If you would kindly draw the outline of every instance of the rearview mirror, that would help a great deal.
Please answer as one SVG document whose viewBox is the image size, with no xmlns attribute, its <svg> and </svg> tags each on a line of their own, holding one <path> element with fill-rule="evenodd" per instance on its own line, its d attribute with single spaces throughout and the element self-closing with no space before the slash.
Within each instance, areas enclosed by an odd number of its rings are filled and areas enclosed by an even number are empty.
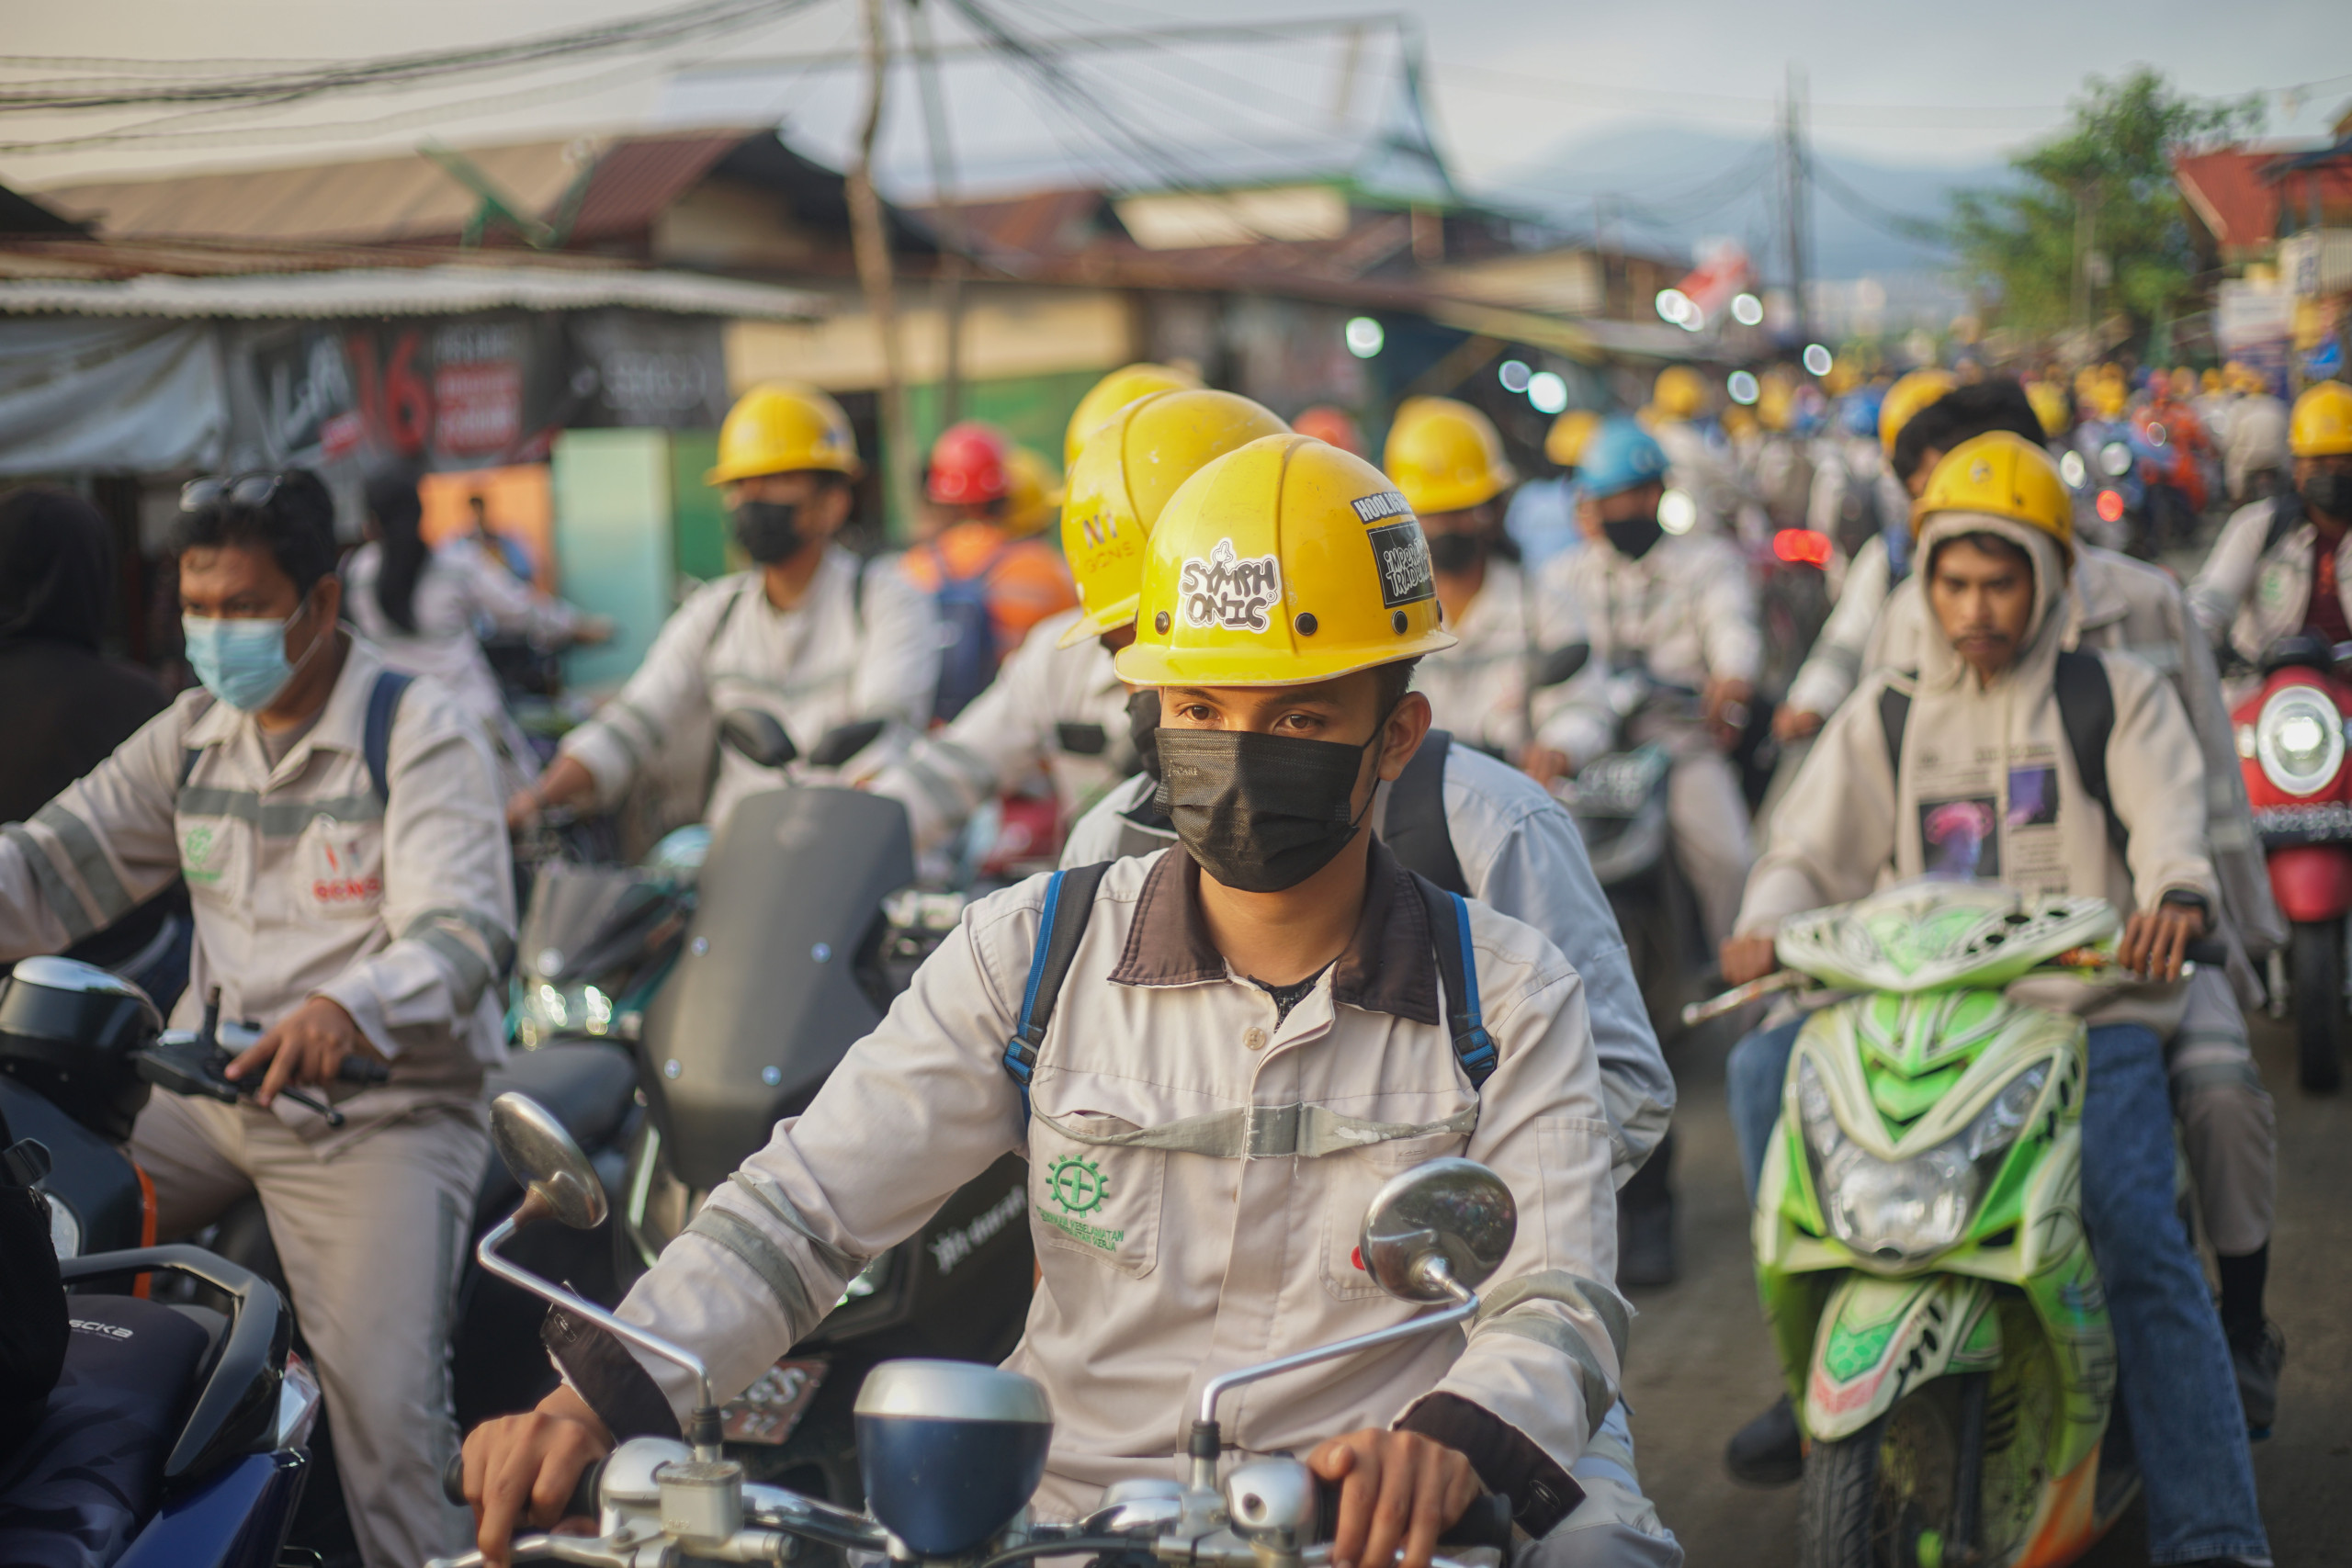
<svg viewBox="0 0 2352 1568">
<path fill-rule="evenodd" d="M 754 764 L 765 768 L 782 768 L 796 759 L 798 750 L 783 727 L 772 715 L 758 709 L 742 708 L 729 711 L 720 720 L 719 732 L 722 742 Z"/>
<path fill-rule="evenodd" d="M 877 718 L 842 724 L 830 730 L 820 739 L 809 758 L 812 765 L 824 768 L 837 767 L 872 744 L 887 727 L 887 721 Z"/>
<path fill-rule="evenodd" d="M 1387 1294 L 1419 1304 L 1455 1301 L 1455 1286 L 1473 1292 L 1493 1275 L 1510 1251 L 1516 1235 L 1516 1205 L 1509 1187 L 1490 1169 L 1464 1158 L 1444 1158 L 1419 1165 L 1393 1178 L 1374 1195 L 1364 1215 L 1358 1251 L 1364 1269 Z"/>
<path fill-rule="evenodd" d="M 560 1223 L 572 1229 L 592 1229 L 602 1224 L 607 1213 L 605 1192 L 591 1164 L 554 1114 L 526 1096 L 512 1091 L 500 1095 L 492 1104 L 492 1136 L 503 1162 L 533 1200 Z"/>
<path fill-rule="evenodd" d="M 1589 661 L 1591 650 L 1589 643 L 1577 642 L 1540 652 L 1537 656 L 1532 679 L 1532 687 L 1543 689 L 1559 685 L 1575 676 Z"/>
</svg>

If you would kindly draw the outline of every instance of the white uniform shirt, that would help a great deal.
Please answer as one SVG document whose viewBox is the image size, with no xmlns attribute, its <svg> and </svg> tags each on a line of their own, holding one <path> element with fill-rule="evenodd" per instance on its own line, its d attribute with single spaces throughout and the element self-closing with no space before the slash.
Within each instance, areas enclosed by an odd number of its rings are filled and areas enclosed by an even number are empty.
<svg viewBox="0 0 2352 1568">
<path fill-rule="evenodd" d="M 1449 834 L 1469 896 L 1545 933 L 1583 976 L 1612 1141 L 1616 1179 L 1621 1185 L 1639 1168 L 1665 1133 L 1676 1100 L 1675 1084 L 1649 1021 L 1615 917 L 1592 871 L 1581 833 L 1561 804 L 1526 774 L 1472 749 L 1456 744 L 1448 752 L 1441 787 Z M 1153 780 L 1137 774 L 1105 797 L 1071 829 L 1060 863 L 1071 867 L 1155 851 L 1174 839 L 1165 826 L 1138 826 L 1129 814 L 1149 819 Z M 1385 832 L 1394 785 L 1384 782 L 1372 805 L 1375 828 Z"/>
<path fill-rule="evenodd" d="M 1484 583 L 1461 619 L 1446 627 L 1459 638 L 1456 646 L 1422 657 L 1413 684 L 1429 698 L 1437 726 L 1471 743 L 1514 755 L 1529 741 L 1527 679 L 1531 650 L 1539 655 L 1584 639 L 1584 631 L 1572 603 L 1556 591 L 1532 581 L 1513 563 L 1490 558 Z M 1565 704 L 1565 684 L 1535 692 L 1531 704 L 1536 735 L 1542 735 L 1547 719 Z"/>
<path fill-rule="evenodd" d="M 483 1067 L 503 1060 L 502 1000 L 492 983 L 511 957 L 514 923 L 510 851 L 491 761 L 475 726 L 437 682 L 419 678 L 404 694 L 390 731 L 386 796 L 376 795 L 364 759 L 365 712 L 380 662 L 356 640 L 321 716 L 273 765 L 254 718 L 197 690 L 187 693 L 25 823 L 0 826 L 0 958 L 55 952 L 117 919 L 179 875 L 187 883 L 196 921 L 189 979 L 171 1021 L 196 1027 L 210 987 L 221 987 L 223 1018 L 271 1024 L 311 995 L 334 999 L 393 1069 L 384 1088 L 331 1090 L 334 1099 L 361 1098 L 342 1132 L 283 1098 L 273 1108 L 303 1139 L 328 1149 L 359 1134 L 370 1118 L 429 1103 L 478 1101 Z"/>
<path fill-rule="evenodd" d="M 566 735 L 560 751 L 580 761 L 594 778 L 599 805 L 614 804 L 639 770 L 684 736 L 738 708 L 756 708 L 775 716 L 804 756 L 836 726 L 878 717 L 918 728 L 929 718 L 940 660 L 940 633 L 931 599 L 905 577 L 894 560 L 862 561 L 842 547 L 829 547 L 799 605 L 779 611 L 768 598 L 758 570 L 722 577 L 702 587 L 669 618 L 639 670 L 594 719 Z M 778 785 L 781 777 L 724 747 L 703 819 L 717 828 L 743 795 Z M 815 771 L 797 761 L 788 770 L 797 777 Z"/>
</svg>

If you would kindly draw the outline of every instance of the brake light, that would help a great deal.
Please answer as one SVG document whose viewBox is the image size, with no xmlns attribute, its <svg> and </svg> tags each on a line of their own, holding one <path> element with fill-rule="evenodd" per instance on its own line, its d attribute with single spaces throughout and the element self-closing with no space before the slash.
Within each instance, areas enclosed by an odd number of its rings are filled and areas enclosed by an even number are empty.
<svg viewBox="0 0 2352 1568">
<path fill-rule="evenodd" d="M 2125 502 L 2121 493 L 2113 490 L 2102 490 L 2097 498 L 2096 506 L 2098 514 L 2103 521 L 2111 524 L 2120 521 L 2125 512 Z"/>
<path fill-rule="evenodd" d="M 1775 534 L 1773 547 L 1776 557 L 1785 562 L 1826 568 L 1830 561 L 1833 547 L 1829 536 L 1811 529 L 1783 529 Z"/>
</svg>

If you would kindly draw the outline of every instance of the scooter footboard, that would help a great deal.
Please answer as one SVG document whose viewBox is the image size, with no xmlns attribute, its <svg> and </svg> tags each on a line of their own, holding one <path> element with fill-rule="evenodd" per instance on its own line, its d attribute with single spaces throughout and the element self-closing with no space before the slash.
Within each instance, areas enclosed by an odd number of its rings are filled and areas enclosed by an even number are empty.
<svg viewBox="0 0 2352 1568">
<path fill-rule="evenodd" d="M 1954 1274 L 1932 1274 L 1906 1280 L 1887 1280 L 1854 1272 L 1839 1282 L 1820 1314 L 1806 1379 L 1803 1413 L 1804 1428 L 1815 1441 L 1849 1438 L 1887 1411 L 1905 1392 L 1947 1372 L 1982 1371 L 1998 1362 L 2003 1343 L 1993 1286 L 1989 1281 Z"/>
</svg>

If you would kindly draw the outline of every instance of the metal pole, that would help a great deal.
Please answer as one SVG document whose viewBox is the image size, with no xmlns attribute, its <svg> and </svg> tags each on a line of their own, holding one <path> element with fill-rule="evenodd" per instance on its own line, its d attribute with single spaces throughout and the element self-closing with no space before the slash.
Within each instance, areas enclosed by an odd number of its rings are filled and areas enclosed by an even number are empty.
<svg viewBox="0 0 2352 1568">
<path fill-rule="evenodd" d="M 1789 260 L 1794 317 L 1800 342 L 1810 341 L 1808 200 L 1809 191 L 1808 148 L 1806 144 L 1803 108 L 1805 83 L 1802 68 L 1792 62 L 1789 65 L 1785 121 L 1788 170 L 1787 214 Z"/>
<path fill-rule="evenodd" d="M 918 68 L 929 147 L 934 202 L 941 249 L 935 285 L 944 321 L 944 345 L 941 419 L 943 425 L 954 424 L 961 416 L 964 283 L 967 267 L 967 236 L 956 191 L 957 181 L 935 49 L 922 0 L 908 0 L 909 26 Z"/>
<path fill-rule="evenodd" d="M 865 24 L 864 46 L 867 73 L 867 98 L 855 157 L 847 182 L 854 257 L 866 306 L 875 321 L 885 369 L 879 398 L 886 480 L 886 527 L 889 492 L 894 492 L 903 507 L 914 504 L 917 470 L 905 406 L 903 358 L 896 317 L 892 266 L 881 206 L 873 184 L 871 164 L 883 110 L 889 50 L 882 0 L 860 0 Z"/>
</svg>

